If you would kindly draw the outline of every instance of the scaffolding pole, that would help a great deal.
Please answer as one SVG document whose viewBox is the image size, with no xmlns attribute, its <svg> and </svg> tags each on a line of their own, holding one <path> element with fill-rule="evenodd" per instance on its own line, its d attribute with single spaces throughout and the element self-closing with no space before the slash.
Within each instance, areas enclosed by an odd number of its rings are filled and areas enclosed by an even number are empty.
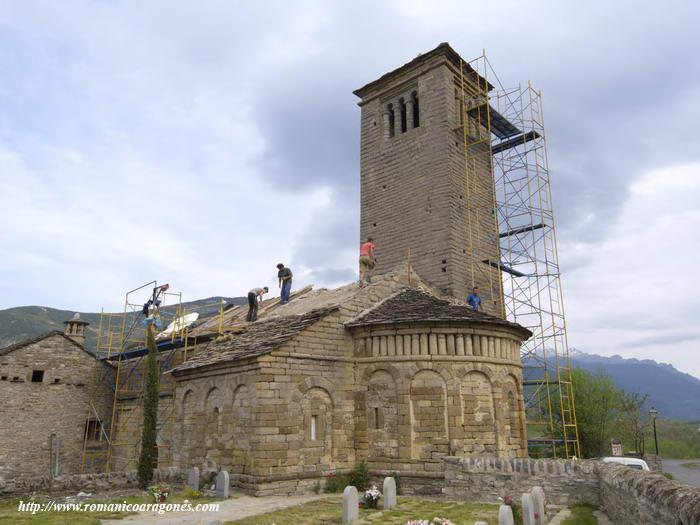
<svg viewBox="0 0 700 525">
<path fill-rule="evenodd" d="M 122 468 L 135 468 L 138 455 L 143 396 L 145 381 L 146 332 L 142 310 L 153 289 L 159 287 L 156 280 L 129 291 L 125 294 L 124 311 L 116 314 L 101 312 L 95 357 L 104 363 L 105 371 L 97 385 L 95 394 L 102 388 L 108 387 L 113 397 L 109 417 L 101 421 L 93 408 L 101 429 L 100 442 L 89 439 L 86 423 L 81 472 L 112 471 L 117 463 Z M 156 341 L 160 373 L 158 423 L 158 435 L 172 435 L 171 428 L 174 422 L 174 381 L 171 375 L 165 373 L 194 355 L 194 349 L 198 343 L 196 336 L 190 335 L 189 328 L 184 321 L 186 315 L 216 307 L 220 318 L 218 324 L 220 334 L 223 329 L 223 303 L 213 303 L 187 309 L 183 308 L 181 292 L 164 291 L 160 294 L 161 304 L 158 310 L 162 328 L 173 322 L 173 330 Z M 170 459 L 170 443 L 164 440 L 158 440 L 159 464 L 168 466 Z"/>
<path fill-rule="evenodd" d="M 459 77 L 459 115 L 465 154 L 465 168 L 471 191 L 467 205 L 469 212 L 468 231 L 479 240 L 469 240 L 469 262 L 472 275 L 485 274 L 484 268 L 500 270 L 496 283 L 490 279 L 488 292 L 495 305 L 501 297 L 503 308 L 500 315 L 529 329 L 534 335 L 522 345 L 523 377 L 523 393 L 530 455 L 546 457 L 580 457 L 580 451 L 556 238 L 555 219 L 551 193 L 541 93 L 529 85 L 505 89 L 484 53 L 479 58 L 462 65 Z M 481 144 L 483 151 L 488 151 L 492 181 L 491 186 L 473 192 L 474 162 L 484 162 L 474 147 Z M 492 195 L 496 227 L 495 231 L 482 227 L 488 223 L 486 193 Z M 483 134 L 488 134 L 488 149 L 485 144 Z M 478 87 L 467 88 L 465 84 Z"/>
</svg>

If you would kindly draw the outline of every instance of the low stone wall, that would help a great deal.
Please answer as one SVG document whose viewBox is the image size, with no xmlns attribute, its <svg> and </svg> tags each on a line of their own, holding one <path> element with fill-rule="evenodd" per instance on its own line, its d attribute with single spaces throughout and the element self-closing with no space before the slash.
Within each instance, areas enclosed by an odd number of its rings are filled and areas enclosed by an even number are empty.
<svg viewBox="0 0 700 525">
<path fill-rule="evenodd" d="M 600 469 L 601 507 L 616 525 L 637 525 L 649 523 L 676 525 L 700 525 L 700 488 L 690 487 L 676 481 L 670 480 L 659 474 L 632 469 L 622 465 L 610 464 Z"/>
<path fill-rule="evenodd" d="M 539 486 L 544 489 L 548 503 L 564 505 L 580 501 L 586 501 L 596 504 L 600 504 L 599 471 L 601 466 L 599 462 L 588 460 L 510 459 L 448 457 L 444 459 L 446 464 L 444 493 L 448 496 L 462 500 L 497 503 L 499 497 L 509 496 L 518 501 L 522 493 L 531 491 L 533 487 Z"/>
<path fill-rule="evenodd" d="M 116 472 L 93 474 L 81 474 L 52 477 L 48 476 L 12 479 L 0 479 L 0 496 L 16 496 L 28 494 L 35 492 L 49 493 L 54 492 L 93 492 L 125 488 L 135 488 L 138 484 L 137 471 Z M 175 468 L 154 470 L 154 483 L 184 484 L 186 477 L 185 471 Z"/>
</svg>

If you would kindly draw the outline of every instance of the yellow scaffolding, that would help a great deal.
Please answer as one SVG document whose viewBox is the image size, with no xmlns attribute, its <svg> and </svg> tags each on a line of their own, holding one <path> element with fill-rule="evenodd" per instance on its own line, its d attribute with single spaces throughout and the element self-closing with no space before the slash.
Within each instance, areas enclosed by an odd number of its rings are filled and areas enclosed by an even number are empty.
<svg viewBox="0 0 700 525">
<path fill-rule="evenodd" d="M 505 317 L 505 308 L 503 300 L 503 290 L 497 263 L 500 259 L 495 194 L 492 159 L 492 119 L 489 101 L 489 92 L 492 86 L 489 82 L 487 68 L 481 66 L 486 63 L 479 58 L 469 62 L 460 61 L 458 87 L 455 91 L 459 121 L 455 131 L 461 134 L 464 162 L 465 200 L 467 228 L 467 246 L 464 251 L 467 262 L 470 288 L 479 287 L 486 311 L 497 316 Z"/>
<path fill-rule="evenodd" d="M 532 456 L 580 457 L 574 395 L 565 320 L 547 154 L 541 93 L 529 85 L 505 89 L 484 53 L 470 62 L 462 62 L 458 78 L 459 131 L 462 135 L 468 192 L 469 265 L 473 283 L 487 288 L 485 299 L 501 305 L 500 310 L 492 307 L 492 311 L 533 331 L 533 337 L 523 344 L 521 355 L 524 366 L 523 388 L 529 449 Z M 486 166 L 490 175 L 488 183 L 478 179 Z M 493 268 L 499 273 L 494 279 Z"/>
<path fill-rule="evenodd" d="M 109 385 L 113 393 L 112 407 L 108 425 L 100 419 L 96 410 L 92 406 L 92 414 L 98 419 L 101 438 L 99 444 L 90 439 L 88 425 L 86 425 L 81 472 L 111 471 L 118 461 L 125 468 L 135 468 L 140 434 L 133 429 L 139 429 L 145 376 L 146 334 L 142 311 L 143 305 L 151 295 L 151 290 L 158 288 L 158 282 L 152 281 L 126 293 L 124 312 L 116 314 L 101 312 L 96 352 L 97 359 L 109 364 L 115 379 L 111 382 L 111 373 L 105 372 L 99 386 Z M 160 370 L 158 432 L 161 436 L 173 434 L 164 430 L 172 426 L 174 419 L 174 382 L 171 375 L 164 373 L 191 357 L 197 344 L 197 337 L 190 334 L 189 326 L 184 322 L 185 315 L 218 309 L 219 335 L 223 329 L 224 302 L 209 303 L 185 309 L 182 303 L 182 293 L 166 291 L 160 293 L 161 306 L 158 310 L 162 327 L 172 324 L 172 329 L 167 335 L 157 338 Z M 159 464 L 169 465 L 170 444 L 159 440 Z"/>
</svg>

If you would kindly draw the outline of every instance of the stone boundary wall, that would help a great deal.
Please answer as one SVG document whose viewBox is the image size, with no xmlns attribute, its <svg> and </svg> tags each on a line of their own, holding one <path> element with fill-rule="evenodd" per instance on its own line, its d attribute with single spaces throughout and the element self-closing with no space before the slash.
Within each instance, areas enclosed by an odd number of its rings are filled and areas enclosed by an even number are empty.
<svg viewBox="0 0 700 525">
<path fill-rule="evenodd" d="M 547 496 L 548 503 L 563 505 L 579 501 L 586 501 L 600 505 L 599 472 L 601 463 L 590 460 L 512 459 L 461 457 L 446 457 L 445 482 L 444 493 L 449 496 L 465 500 L 498 503 L 498 498 L 507 495 L 518 501 L 521 494 L 531 491 L 534 486 L 541 486 Z"/>
<path fill-rule="evenodd" d="M 138 486 L 137 470 L 94 474 L 80 474 L 59 476 L 55 477 L 43 476 L 27 478 L 7 479 L 0 478 L 0 496 L 4 497 L 11 496 L 16 496 L 38 492 L 46 493 L 55 492 L 94 492 L 114 489 L 133 488 Z M 186 471 L 176 468 L 165 468 L 154 471 L 153 483 L 184 484 L 186 477 Z"/>
<path fill-rule="evenodd" d="M 688 486 L 653 472 L 645 472 L 614 464 L 610 464 L 600 469 L 600 484 L 601 506 L 615 525 L 637 525 L 649 523 L 659 523 L 671 525 L 700 525 L 700 488 Z"/>
</svg>

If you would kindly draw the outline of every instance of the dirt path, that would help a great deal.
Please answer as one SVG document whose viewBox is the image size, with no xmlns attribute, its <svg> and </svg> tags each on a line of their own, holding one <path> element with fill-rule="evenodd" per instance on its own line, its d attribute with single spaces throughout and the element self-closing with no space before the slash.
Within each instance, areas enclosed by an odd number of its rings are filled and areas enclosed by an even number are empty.
<svg viewBox="0 0 700 525">
<path fill-rule="evenodd" d="M 120 520 L 103 520 L 101 525 L 178 525 L 182 524 L 193 525 L 204 525 L 213 520 L 220 520 L 224 522 L 282 509 L 310 501 L 330 497 L 326 495 L 291 496 L 289 497 L 281 496 L 253 497 L 235 493 L 229 500 L 219 501 L 219 510 L 215 512 L 201 512 L 197 513 L 191 512 L 173 512 L 162 515 L 153 512 L 136 514 Z M 192 503 L 209 503 L 203 499 Z"/>
</svg>

